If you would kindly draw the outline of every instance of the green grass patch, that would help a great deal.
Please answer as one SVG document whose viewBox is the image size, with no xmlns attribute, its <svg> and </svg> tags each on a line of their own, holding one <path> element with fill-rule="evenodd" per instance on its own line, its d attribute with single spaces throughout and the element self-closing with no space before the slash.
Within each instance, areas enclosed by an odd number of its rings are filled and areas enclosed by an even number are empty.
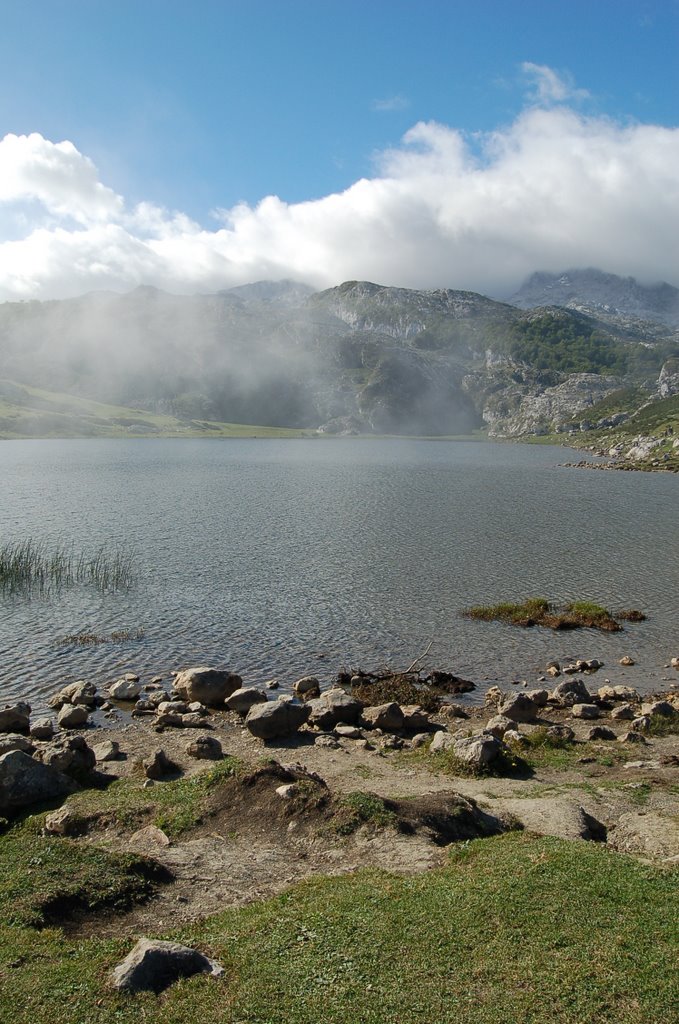
<svg viewBox="0 0 679 1024">
<path fill-rule="evenodd" d="M 370 825 L 376 829 L 390 826 L 396 822 L 396 814 L 385 806 L 385 802 L 379 797 L 373 794 L 360 791 L 356 791 L 341 796 L 338 800 L 332 822 L 332 829 L 339 835 L 346 836 L 351 834 L 363 825 Z"/>
<path fill-rule="evenodd" d="M 535 597 L 519 602 L 503 602 L 493 605 L 485 605 L 473 606 L 462 611 L 463 616 L 480 621 L 499 621 L 526 628 L 537 626 L 542 626 L 555 630 L 583 628 L 591 628 L 607 632 L 617 632 L 623 628 L 607 609 L 592 602 L 582 600 L 572 602 L 560 607 L 541 597 Z M 630 610 L 626 615 L 642 615 Z"/>
<path fill-rule="evenodd" d="M 668 716 L 662 715 L 652 715 L 648 731 L 648 735 L 656 737 L 661 737 L 679 734 L 679 713 L 677 714 Z"/>
<path fill-rule="evenodd" d="M 66 1024 L 79 1019 L 91 1024 L 183 1024 L 200 1019 L 232 1024 L 407 1024 L 422 1020 L 439 1024 L 640 1024 L 675 1020 L 679 993 L 676 958 L 679 929 L 676 870 L 652 868 L 593 844 L 511 833 L 501 837 L 474 841 L 454 850 L 445 869 L 400 878 L 384 872 L 365 871 L 349 876 L 308 881 L 273 899 L 229 910 L 173 935 L 215 956 L 226 968 L 221 981 L 198 977 L 174 985 L 162 996 L 120 997 L 105 986 L 108 973 L 135 940 L 69 939 L 51 928 L 39 933 L 18 927 L 0 929 L 0 1019 L 39 1024 Z"/>
<path fill-rule="evenodd" d="M 49 838 L 41 836 L 33 820 L 27 825 L 18 825 L 0 837 L 0 924 L 40 927 L 58 920 L 66 913 L 71 914 L 81 909 L 124 909 L 150 895 L 158 873 L 152 861 L 137 855 L 111 854 L 99 848 L 63 838 Z"/>
<path fill-rule="evenodd" d="M 134 830 L 150 823 L 160 828 L 171 838 L 177 838 L 202 822 L 205 800 L 215 787 L 243 772 L 244 768 L 238 758 L 227 756 L 208 770 L 192 777 L 163 782 L 146 789 L 142 788 L 141 777 L 115 780 L 105 791 L 95 790 L 86 790 L 69 798 L 67 806 L 83 816 L 96 815 L 105 821 L 114 821 L 125 829 Z"/>
</svg>

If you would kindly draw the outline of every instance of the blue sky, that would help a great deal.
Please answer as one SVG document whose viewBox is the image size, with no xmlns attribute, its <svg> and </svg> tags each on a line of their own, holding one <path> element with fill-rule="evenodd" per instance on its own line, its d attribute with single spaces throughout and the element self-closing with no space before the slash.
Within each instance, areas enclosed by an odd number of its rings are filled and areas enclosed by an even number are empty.
<svg viewBox="0 0 679 1024">
<path fill-rule="evenodd" d="M 492 135 L 499 132 L 506 148 L 517 144 L 517 124 L 538 108 L 555 116 L 569 111 L 580 123 L 601 125 L 592 148 L 606 144 L 606 123 L 616 125 L 618 143 L 631 126 L 655 126 L 670 132 L 655 139 L 660 160 L 679 123 L 679 2 L 675 0 L 475 0 L 388 0 L 315 0 L 135 0 L 15 0 L 0 3 L 0 137 L 40 135 L 49 145 L 70 141 L 78 156 L 68 172 L 73 178 L 94 164 L 98 183 L 121 199 L 95 218 L 124 228 L 136 245 L 154 234 L 197 235 L 234 223 L 213 217 L 214 210 L 232 211 L 242 201 L 253 211 L 265 196 L 277 196 L 305 221 L 305 203 L 351 190 L 359 182 L 394 178 L 393 153 L 400 155 L 395 177 L 410 173 L 403 162 L 422 151 L 432 152 L 432 137 L 421 133 L 404 144 L 403 136 L 418 124 L 439 124 L 465 144 L 464 162 L 493 163 Z M 52 233 L 49 261 L 67 258 L 59 231 L 79 232 L 71 241 L 87 242 L 84 208 L 51 199 L 45 177 L 51 158 L 47 147 L 40 150 L 41 186 L 31 185 L 24 155 L 10 146 L 9 185 L 0 194 L 0 242 L 18 243 L 39 231 Z M 295 247 L 292 235 L 272 262 L 256 247 L 280 227 L 281 210 L 270 208 L 265 225 L 239 221 L 239 244 L 219 247 L 220 272 L 211 264 L 203 285 L 238 283 L 250 274 L 309 276 L 317 240 L 301 239 L 310 246 L 306 261 L 286 268 L 284 255 Z M 164 275 L 157 246 L 127 278 L 114 267 L 127 261 L 117 238 L 115 256 L 101 273 L 101 285 L 120 287 L 147 279 L 170 287 L 182 285 L 181 259 Z M 51 271 L 4 279 L 0 252 L 0 296 L 61 294 L 96 284 L 96 275 L 84 273 L 67 283 Z M 629 272 L 672 275 L 672 249 L 656 265 L 629 258 Z M 205 260 L 203 236 L 185 276 L 187 289 L 202 284 L 196 265 Z M 666 188 L 666 170 L 649 184 L 649 167 L 640 167 L 635 186 Z M 352 267 L 346 257 L 316 275 L 319 285 Z M 445 257 L 440 236 L 452 215 L 449 209 L 437 219 L 433 248 Z M 412 274 L 412 284 L 439 286 L 446 275 Z M 401 214 L 390 206 L 386 236 L 397 237 Z M 397 272 L 398 283 L 409 283 L 406 270 L 386 259 L 383 272 Z M 485 285 L 502 288 L 511 276 L 505 269 Z M 418 214 L 407 239 L 426 231 Z M 92 263 L 93 238 L 79 256 Z M 650 220 L 667 220 L 663 210 L 652 210 Z M 129 221 L 139 203 L 147 212 Z M 5 255 L 16 267 L 16 246 Z M 533 140 L 545 128 L 535 121 Z M 361 236 L 344 242 L 361 247 Z M 376 246 L 374 231 L 363 241 Z M 451 156 L 440 150 L 439 164 Z M 593 197 L 588 186 L 580 198 Z"/>
</svg>

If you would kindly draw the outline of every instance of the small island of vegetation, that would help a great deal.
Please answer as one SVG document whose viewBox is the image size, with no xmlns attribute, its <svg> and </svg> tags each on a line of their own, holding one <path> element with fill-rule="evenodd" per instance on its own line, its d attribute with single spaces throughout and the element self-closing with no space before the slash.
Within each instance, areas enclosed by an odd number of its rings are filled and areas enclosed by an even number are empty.
<svg viewBox="0 0 679 1024">
<path fill-rule="evenodd" d="M 482 621 L 499 621 L 526 628 L 538 625 L 555 630 L 591 628 L 606 632 L 619 632 L 623 628 L 618 620 L 642 622 L 646 617 L 643 612 L 633 609 L 616 612 L 615 616 L 604 607 L 589 601 L 574 601 L 560 607 L 541 597 L 533 597 L 517 603 L 503 602 L 493 605 L 472 606 L 461 613 L 466 617 Z"/>
</svg>

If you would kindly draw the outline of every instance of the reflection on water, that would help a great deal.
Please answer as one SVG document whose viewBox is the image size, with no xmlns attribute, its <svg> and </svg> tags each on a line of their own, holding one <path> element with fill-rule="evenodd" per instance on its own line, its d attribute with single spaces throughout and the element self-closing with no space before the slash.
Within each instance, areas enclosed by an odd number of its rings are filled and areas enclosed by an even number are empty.
<svg viewBox="0 0 679 1024">
<path fill-rule="evenodd" d="M 65 682 L 85 677 L 100 685 L 125 669 L 158 676 L 189 664 L 228 664 L 254 684 L 276 675 L 284 685 L 311 671 L 328 683 L 340 666 L 407 665 L 433 640 L 430 662 L 483 683 L 526 677 L 532 682 L 551 657 L 598 657 L 607 663 L 603 676 L 653 689 L 663 685 L 670 656 L 677 654 L 676 597 L 679 581 L 679 549 L 676 517 L 679 477 L 661 474 L 600 473 L 560 468 L 565 452 L 554 448 L 475 443 L 347 439 L 295 441 L 213 440 L 50 441 L 0 442 L 0 543 L 32 537 L 51 543 L 71 541 L 82 550 L 122 544 L 136 551 L 136 587 L 113 595 L 82 585 L 45 598 L 0 597 L 0 697 L 27 696 L 36 703 Z M 640 607 L 650 618 L 618 635 L 524 631 L 459 618 L 464 605 L 540 595 L 559 601 L 586 598 L 611 607 Z M 58 642 L 82 632 L 109 637 L 128 631 L 129 638 L 94 645 Z M 623 670 L 616 663 L 624 653 L 633 653 L 638 665 Z"/>
</svg>

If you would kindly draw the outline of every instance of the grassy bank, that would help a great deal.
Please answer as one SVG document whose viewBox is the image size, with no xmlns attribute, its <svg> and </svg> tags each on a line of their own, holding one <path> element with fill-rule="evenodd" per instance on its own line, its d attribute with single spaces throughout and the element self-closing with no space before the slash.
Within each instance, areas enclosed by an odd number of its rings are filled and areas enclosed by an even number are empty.
<svg viewBox="0 0 679 1024">
<path fill-rule="evenodd" d="M 236 1024 L 408 1024 L 416 1020 L 470 1024 L 634 1024 L 673 1020 L 679 994 L 675 963 L 678 930 L 677 872 L 651 868 L 593 845 L 512 833 L 455 847 L 441 870 L 403 878 L 375 871 L 302 883 L 277 898 L 217 914 L 175 935 L 221 960 L 227 971 L 220 982 L 198 977 L 173 986 L 162 996 L 117 997 L 106 986 L 107 973 L 131 948 L 131 939 L 101 940 L 96 937 L 70 937 L 55 926 L 55 908 L 86 901 L 122 907 L 143 895 L 151 876 L 139 858 L 121 858 L 71 840 L 42 838 L 35 818 L 0 837 L 0 1019 L 23 1024 L 65 1024 L 70 1021 L 181 1024 L 199 1019 Z"/>
</svg>

